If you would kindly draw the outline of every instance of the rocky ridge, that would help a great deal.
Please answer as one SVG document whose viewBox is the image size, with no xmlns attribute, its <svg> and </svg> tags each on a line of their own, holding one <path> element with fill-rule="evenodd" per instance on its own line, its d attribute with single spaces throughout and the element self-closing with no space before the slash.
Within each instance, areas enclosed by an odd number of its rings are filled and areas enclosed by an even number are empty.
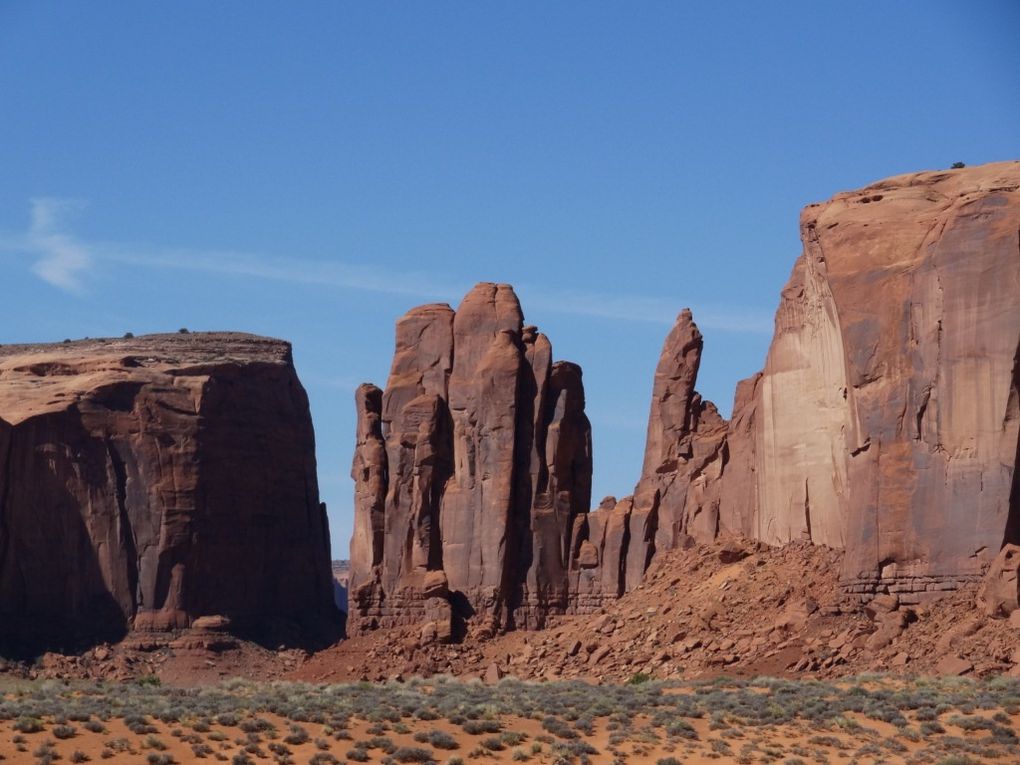
<svg viewBox="0 0 1020 765">
<path fill-rule="evenodd" d="M 801 541 L 840 550 L 840 593 L 856 601 L 886 593 L 906 605 L 918 604 L 980 580 L 1000 547 L 1020 533 L 1016 461 L 1020 443 L 1020 241 L 1020 163 L 1010 162 L 952 171 L 919 173 L 892 178 L 805 208 L 800 222 L 804 250 L 783 293 L 764 371 L 737 385 L 732 419 L 727 422 L 695 389 L 704 341 L 689 311 L 682 311 L 666 340 L 655 375 L 643 471 L 632 496 L 605 499 L 590 513 L 573 501 L 571 513 L 544 515 L 522 508 L 511 515 L 537 539 L 560 540 L 554 571 L 532 568 L 524 590 L 534 593 L 553 581 L 556 598 L 533 600 L 529 618 L 503 620 L 496 626 L 541 626 L 547 615 L 591 612 L 637 588 L 660 555 L 701 543 L 741 538 L 778 546 Z M 518 398 L 507 399 L 505 381 L 517 377 L 499 365 L 477 367 L 479 348 L 506 315 L 513 336 L 519 313 L 490 300 L 489 313 L 473 314 L 486 300 L 465 300 L 473 328 L 458 339 L 469 348 L 467 366 L 489 377 L 471 407 L 484 406 L 487 420 L 514 419 Z M 441 328 L 455 322 L 448 307 L 426 306 L 409 313 L 398 325 L 397 353 L 386 396 L 402 390 L 411 367 L 415 394 L 430 385 L 401 333 L 439 315 Z M 525 462 L 502 424 L 483 444 L 504 496 Z M 469 516 L 491 516 L 479 495 L 459 491 L 459 481 L 452 484 L 456 513 L 431 515 L 430 534 L 459 534 Z M 384 438 L 376 423 L 387 421 L 364 403 L 382 396 L 375 388 L 359 391 L 359 453 L 378 453 Z M 461 569 L 474 557 L 491 560 L 504 541 L 483 535 L 453 539 Z M 448 329 L 441 330 L 443 352 L 427 354 L 429 370 L 457 368 Z M 359 506 L 384 507 L 370 470 L 360 470 Z M 359 529 L 369 528 L 366 519 L 390 517 L 389 512 L 359 512 Z M 443 493 L 446 466 L 428 484 Z M 373 562 L 384 579 L 394 566 L 381 558 Z M 473 587 L 499 588 L 476 571 Z M 389 544 L 389 527 L 380 521 L 371 527 Z M 428 633 L 444 641 L 455 637 L 452 628 Z M 464 455 L 482 447 L 476 439 Z"/>
</svg>

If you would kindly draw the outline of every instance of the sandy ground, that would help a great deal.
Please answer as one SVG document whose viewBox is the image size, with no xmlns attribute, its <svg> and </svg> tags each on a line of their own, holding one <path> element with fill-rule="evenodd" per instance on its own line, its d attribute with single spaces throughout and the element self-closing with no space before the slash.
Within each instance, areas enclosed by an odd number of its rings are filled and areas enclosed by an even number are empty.
<svg viewBox="0 0 1020 765">
<path fill-rule="evenodd" d="M 355 743 L 383 734 L 396 748 L 428 748 L 439 763 L 456 758 L 484 763 L 517 762 L 548 763 L 570 762 L 554 752 L 539 721 L 510 716 L 499 718 L 504 731 L 521 734 L 521 743 L 494 751 L 481 745 L 491 734 L 472 735 L 445 720 L 411 722 L 406 728 L 372 731 L 370 722 L 352 719 L 343 741 L 335 738 L 335 731 L 316 723 L 294 723 L 273 714 L 257 715 L 273 727 L 257 734 L 257 742 L 238 728 L 214 724 L 201 733 L 191 730 L 187 720 L 168 725 L 152 719 L 155 733 L 134 734 L 120 718 L 104 721 L 105 732 L 96 733 L 85 730 L 80 722 L 68 723 L 77 729 L 69 739 L 54 738 L 55 722 L 43 719 L 44 731 L 18 734 L 11 719 L 0 723 L 0 754 L 10 763 L 75 762 L 144 763 L 238 761 L 236 757 L 247 747 L 253 761 L 277 762 L 269 744 L 281 744 L 296 724 L 308 734 L 306 743 L 286 743 L 293 763 L 332 762 L 325 754 L 347 762 Z M 597 751 L 588 755 L 591 763 L 655 763 L 671 756 L 681 763 L 822 763 L 851 761 L 866 765 L 881 763 L 947 762 L 953 747 L 938 746 L 939 752 L 923 752 L 932 740 L 911 741 L 899 736 L 895 725 L 848 714 L 843 729 L 821 730 L 802 724 L 715 730 L 707 718 L 689 721 L 698 738 L 671 744 L 649 724 L 648 717 L 637 715 L 624 742 L 610 742 L 610 730 L 605 719 L 595 725 L 591 735 L 580 737 Z M 451 750 L 436 749 L 414 739 L 414 732 L 441 730 L 456 739 L 457 747 Z M 978 742 L 980 733 L 960 730 L 948 722 L 951 712 L 942 716 L 947 735 Z M 972 755 L 954 762 L 1016 762 L 1000 753 L 986 757 Z M 387 755 L 379 749 L 368 749 L 368 763 L 382 763 Z M 210 747 L 210 754 L 200 758 L 193 752 L 191 743 L 200 742 Z M 44 759 L 46 750 L 57 756 L 52 760 Z"/>
</svg>

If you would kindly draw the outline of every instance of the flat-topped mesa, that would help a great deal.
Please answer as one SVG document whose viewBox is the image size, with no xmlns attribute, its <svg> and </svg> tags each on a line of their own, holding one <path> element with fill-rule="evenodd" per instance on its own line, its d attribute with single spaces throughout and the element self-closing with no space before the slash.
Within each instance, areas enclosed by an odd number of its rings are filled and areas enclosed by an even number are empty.
<svg viewBox="0 0 1020 765">
<path fill-rule="evenodd" d="M 846 550 L 842 580 L 847 592 L 867 597 L 878 591 L 893 591 L 905 602 L 917 601 L 978 578 L 1004 542 L 1020 541 L 1020 500 L 1016 467 L 1020 415 L 1020 162 L 1005 162 L 957 170 L 902 175 L 806 208 L 800 216 L 804 249 L 783 292 L 764 372 L 739 387 L 728 444 L 732 457 L 724 483 L 721 525 L 774 544 L 800 538 Z"/>
<path fill-rule="evenodd" d="M 129 630 L 183 629 L 202 616 L 226 616 L 239 632 L 308 637 L 334 625 L 338 615 L 332 603 L 327 520 L 318 498 L 313 435 L 307 399 L 293 368 L 289 343 L 242 334 L 202 333 L 27 346 L 0 346 L 0 621 L 6 648 L 22 652 L 74 645 L 76 640 L 119 638 Z"/>
<path fill-rule="evenodd" d="M 447 305 L 426 305 L 411 310 L 397 322 L 395 355 L 384 395 L 365 385 L 358 392 L 359 433 L 353 472 L 356 485 L 356 517 L 352 553 L 351 632 L 422 621 L 433 622 L 439 638 L 449 639 L 452 616 L 481 632 L 542 624 L 547 614 L 569 609 L 570 537 L 576 515 L 587 512 L 591 485 L 591 441 L 579 366 L 552 361 L 550 341 L 533 327 L 525 327 L 518 299 L 510 286 L 483 282 L 470 291 L 455 312 Z"/>
</svg>

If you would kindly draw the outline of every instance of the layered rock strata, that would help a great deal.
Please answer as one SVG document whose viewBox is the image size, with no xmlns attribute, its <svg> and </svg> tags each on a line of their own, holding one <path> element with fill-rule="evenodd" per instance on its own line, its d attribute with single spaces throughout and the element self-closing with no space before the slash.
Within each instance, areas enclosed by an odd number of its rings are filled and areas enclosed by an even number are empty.
<svg viewBox="0 0 1020 765">
<path fill-rule="evenodd" d="M 466 296 L 456 312 L 444 304 L 415 307 L 397 322 L 395 354 L 385 392 L 367 384 L 357 390 L 358 438 L 352 473 L 356 485 L 355 532 L 351 548 L 352 567 L 350 629 L 356 631 L 389 625 L 429 621 L 442 637 L 468 617 L 479 632 L 541 624 L 547 614 L 568 609 L 571 530 L 576 517 L 589 509 L 591 486 L 591 441 L 580 368 L 568 362 L 553 362 L 550 340 L 525 324 L 517 297 L 508 285 L 481 283 Z"/>
<path fill-rule="evenodd" d="M 327 518 L 318 497 L 313 432 L 306 395 L 296 375 L 288 343 L 241 334 L 180 334 L 38 346 L 0 346 L 0 622 L 5 645 L 20 649 L 70 645 L 77 639 L 117 638 L 129 630 L 183 629 L 202 616 L 222 616 L 239 631 L 310 636 L 334 623 Z"/>
</svg>

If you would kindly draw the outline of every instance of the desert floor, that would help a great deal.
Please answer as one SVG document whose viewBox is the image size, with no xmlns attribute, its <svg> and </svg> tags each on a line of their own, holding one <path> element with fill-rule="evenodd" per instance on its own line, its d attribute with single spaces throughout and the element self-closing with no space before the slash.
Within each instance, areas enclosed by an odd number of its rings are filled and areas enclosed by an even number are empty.
<svg viewBox="0 0 1020 765">
<path fill-rule="evenodd" d="M 638 682 L 622 685 L 591 685 L 580 682 L 527 683 L 509 678 L 491 686 L 442 678 L 386 684 L 320 685 L 234 681 L 206 689 L 161 687 L 153 680 L 123 684 L 47 681 L 0 681 L 0 757 L 11 763 L 99 762 L 159 765 L 200 761 L 246 763 L 450 763 L 530 762 L 535 763 L 786 763 L 935 763 L 1020 762 L 1020 745 L 1014 729 L 1020 719 L 1020 684 L 1017 680 L 917 679 L 907 681 L 872 676 L 834 683 L 763 679 L 682 683 Z"/>
</svg>

